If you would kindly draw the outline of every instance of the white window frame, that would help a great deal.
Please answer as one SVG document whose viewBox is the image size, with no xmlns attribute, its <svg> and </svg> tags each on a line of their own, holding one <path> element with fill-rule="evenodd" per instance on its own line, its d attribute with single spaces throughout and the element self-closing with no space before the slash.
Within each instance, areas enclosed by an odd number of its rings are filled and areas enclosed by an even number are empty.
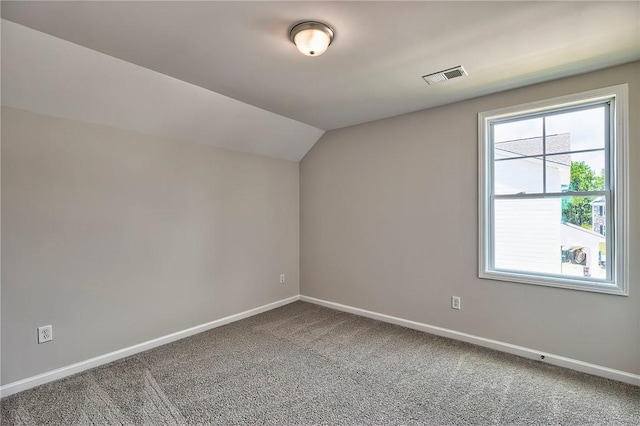
<svg viewBox="0 0 640 426">
<path fill-rule="evenodd" d="M 629 249 L 628 238 L 629 221 L 628 200 L 628 127 L 628 84 L 614 86 L 478 113 L 479 169 L 479 278 L 512 282 L 628 296 L 628 280 L 629 274 L 628 253 Z M 611 247 L 607 247 L 607 252 L 611 251 L 611 272 L 609 280 L 596 280 L 587 278 L 498 270 L 493 268 L 492 225 L 493 195 L 492 178 L 494 163 L 490 127 L 492 122 L 520 116 L 525 116 L 595 102 L 611 100 L 610 113 L 609 146 L 604 148 L 609 150 L 609 186 L 611 205 L 606 206 L 607 214 L 612 213 L 610 223 L 613 230 L 610 235 Z"/>
</svg>

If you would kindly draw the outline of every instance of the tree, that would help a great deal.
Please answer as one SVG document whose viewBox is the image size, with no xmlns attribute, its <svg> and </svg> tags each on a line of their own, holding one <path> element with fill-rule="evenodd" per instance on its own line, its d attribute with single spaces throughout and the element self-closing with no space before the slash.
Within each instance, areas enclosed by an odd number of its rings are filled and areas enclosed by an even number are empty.
<svg viewBox="0 0 640 426">
<path fill-rule="evenodd" d="M 571 223 L 588 229 L 592 229 L 592 208 L 591 203 L 596 197 L 573 197 L 571 198 L 564 198 L 562 202 L 562 220 L 566 223 Z M 604 189 L 604 169 L 598 177 L 595 172 L 585 161 L 571 162 L 570 182 L 568 191 L 587 191 L 600 190 Z"/>
</svg>

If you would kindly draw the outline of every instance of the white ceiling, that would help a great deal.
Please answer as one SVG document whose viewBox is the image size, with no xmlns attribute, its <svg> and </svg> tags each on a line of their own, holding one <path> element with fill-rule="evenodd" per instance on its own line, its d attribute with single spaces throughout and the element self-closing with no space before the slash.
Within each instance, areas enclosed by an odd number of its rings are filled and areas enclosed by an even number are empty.
<svg viewBox="0 0 640 426">
<path fill-rule="evenodd" d="M 319 129 L 328 130 L 427 108 L 561 77 L 568 76 L 640 59 L 640 2 L 432 2 L 309 2 L 270 2 L 12 2 L 2 1 L 2 16 L 6 19 L 175 78 Z M 293 23 L 308 19 L 325 21 L 335 28 L 335 42 L 323 56 L 311 58 L 300 55 L 286 36 Z M 462 64 L 470 75 L 431 87 L 420 76 Z"/>
</svg>

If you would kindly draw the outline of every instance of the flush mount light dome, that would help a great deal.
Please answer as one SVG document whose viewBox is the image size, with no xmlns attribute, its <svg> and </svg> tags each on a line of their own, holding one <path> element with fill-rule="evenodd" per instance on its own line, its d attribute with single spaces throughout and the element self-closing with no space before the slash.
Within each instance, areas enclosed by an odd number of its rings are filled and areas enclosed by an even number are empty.
<svg viewBox="0 0 640 426">
<path fill-rule="evenodd" d="M 332 28 L 323 23 L 315 21 L 307 21 L 296 24 L 290 31 L 289 38 L 295 44 L 300 52 L 308 56 L 318 56 L 324 53 L 332 42 L 334 37 L 334 32 Z"/>
</svg>

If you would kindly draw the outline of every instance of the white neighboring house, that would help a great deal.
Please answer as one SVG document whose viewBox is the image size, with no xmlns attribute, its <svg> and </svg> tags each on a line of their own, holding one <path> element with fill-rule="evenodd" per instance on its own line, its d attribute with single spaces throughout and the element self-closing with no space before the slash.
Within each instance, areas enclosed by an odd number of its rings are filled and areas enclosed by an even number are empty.
<svg viewBox="0 0 640 426">
<path fill-rule="evenodd" d="M 496 269 L 563 274 L 562 247 L 566 245 L 576 245 L 570 242 L 570 234 L 562 229 L 567 227 L 562 224 L 562 199 L 540 199 L 496 200 L 494 214 L 495 220 L 494 224 L 495 245 L 494 260 Z M 542 137 L 495 142 L 494 158 L 495 162 L 494 172 L 495 194 L 538 193 L 543 191 L 542 172 L 543 163 L 541 158 L 532 157 L 524 158 L 519 157 L 542 154 Z M 558 155 L 551 161 L 546 161 L 546 192 L 561 192 L 564 188 L 561 182 L 569 182 L 571 160 L 569 155 Z M 564 133 L 555 135 L 548 135 L 546 139 L 546 152 L 570 152 L 570 134 Z M 509 158 L 514 160 L 500 161 Z"/>
<path fill-rule="evenodd" d="M 496 269 L 538 272 L 557 274 L 562 274 L 561 263 L 561 199 L 530 200 L 523 199 L 509 201 L 497 200 L 495 204 L 495 249 L 494 260 Z"/>
</svg>

